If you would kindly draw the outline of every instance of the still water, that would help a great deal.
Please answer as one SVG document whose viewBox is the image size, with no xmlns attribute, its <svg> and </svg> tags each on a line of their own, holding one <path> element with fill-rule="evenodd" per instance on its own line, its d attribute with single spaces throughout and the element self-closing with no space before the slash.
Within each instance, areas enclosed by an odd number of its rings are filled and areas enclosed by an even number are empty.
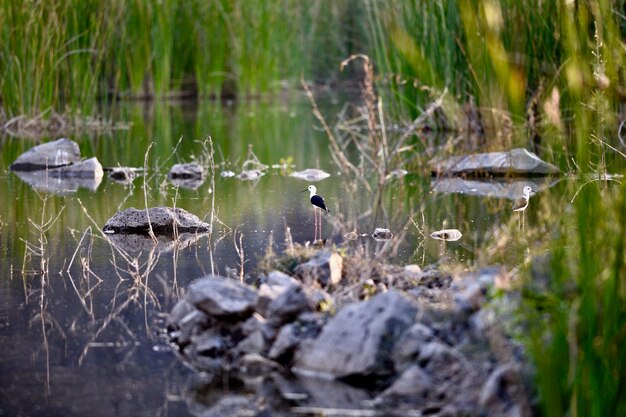
<svg viewBox="0 0 626 417">
<path fill-rule="evenodd" d="M 323 236 L 333 243 L 343 244 L 343 235 L 351 230 L 370 235 L 376 226 L 388 228 L 398 237 L 391 245 L 364 236 L 357 241 L 370 255 L 404 263 L 451 265 L 470 268 L 479 263 L 479 249 L 496 238 L 491 231 L 495 225 L 517 221 L 509 211 L 511 200 L 435 191 L 427 170 L 418 170 L 392 182 L 384 193 L 382 209 L 374 209 L 369 195 L 342 176 L 330 156 L 328 141 L 316 122 L 305 99 L 298 97 L 279 101 L 242 103 L 236 106 L 223 106 L 218 103 L 137 105 L 125 105 L 116 110 L 115 118 L 128 124 L 128 128 L 96 136 L 71 136 L 79 143 L 83 157 L 96 156 L 104 166 L 148 167 L 148 172 L 129 185 L 106 178 L 93 190 L 83 188 L 64 194 L 36 190 L 7 169 L 15 158 L 39 142 L 21 138 L 0 138 L 0 350 L 0 415 L 15 416 L 156 416 L 192 416 L 196 396 L 190 382 L 193 374 L 173 356 L 160 335 L 166 315 L 192 280 L 214 270 L 223 275 L 238 275 L 242 269 L 248 280 L 257 276 L 257 264 L 270 245 L 277 253 L 284 248 L 287 235 L 296 243 L 304 244 L 314 238 L 313 212 L 306 194 L 299 193 L 310 183 L 289 176 L 289 171 L 316 167 L 330 173 L 331 177 L 315 184 L 334 216 L 324 216 Z M 132 207 L 177 206 L 208 220 L 214 198 L 218 221 L 214 234 L 189 245 L 162 252 L 130 247 L 126 258 L 113 250 L 99 230 L 116 211 Z M 216 167 L 214 190 L 210 178 L 196 189 L 175 188 L 165 177 L 172 164 L 204 159 L 208 135 L 214 140 Z M 239 172 L 250 148 L 263 164 L 274 166 L 258 181 L 244 181 L 219 175 L 226 170 Z M 444 246 L 426 236 L 437 229 L 453 227 L 462 231 L 464 238 Z M 342 103 L 331 98 L 322 107 L 330 122 Z M 523 254 L 504 254 L 500 260 L 515 264 Z M 531 209 L 526 221 L 533 221 Z"/>
</svg>

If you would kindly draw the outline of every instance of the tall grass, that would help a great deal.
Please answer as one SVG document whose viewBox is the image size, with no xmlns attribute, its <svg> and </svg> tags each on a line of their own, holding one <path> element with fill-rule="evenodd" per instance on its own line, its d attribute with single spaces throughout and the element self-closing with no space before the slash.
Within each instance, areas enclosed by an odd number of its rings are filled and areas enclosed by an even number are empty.
<svg viewBox="0 0 626 417">
<path fill-rule="evenodd" d="M 351 41 L 342 32 L 332 30 L 354 15 L 356 0 L 302 2 L 295 0 L 270 0 L 259 2 L 236 0 L 167 0 L 101 1 L 97 0 L 27 1 L 0 0 L 0 75 L 0 93 L 4 109 L 11 115 L 36 113 L 51 108 L 59 113 L 68 109 L 92 113 L 101 98 L 110 96 L 131 97 L 165 96 L 177 90 L 200 96 L 251 95 L 276 92 L 282 80 L 298 80 L 300 76 L 328 78 L 337 72 L 337 65 L 350 51 Z"/>
<path fill-rule="evenodd" d="M 622 350 L 626 339 L 626 186 L 608 186 L 595 182 L 582 188 L 576 197 L 575 212 L 561 218 L 559 223 L 560 237 L 553 242 L 547 287 L 540 291 L 528 290 L 526 296 L 526 313 L 530 323 L 529 351 L 536 365 L 536 376 L 543 412 L 546 417 L 575 416 L 621 416 L 626 414 L 626 356 Z"/>
<path fill-rule="evenodd" d="M 438 0 L 430 2 L 393 0 L 386 2 L 368 0 L 367 5 L 368 26 L 378 73 L 389 74 L 399 111 L 415 117 L 436 92 L 448 88 L 457 102 L 466 103 L 471 96 L 480 108 L 483 120 L 487 126 L 496 126 L 504 122 L 494 115 L 506 114 L 509 122 L 520 126 L 525 123 L 527 106 L 533 98 L 540 102 L 539 108 L 546 130 L 557 128 L 561 144 L 574 154 L 579 144 L 568 142 L 564 131 L 581 106 L 594 109 L 584 119 L 588 128 L 602 119 L 603 125 L 613 127 L 618 104 L 626 97 L 626 52 L 624 45 L 626 22 L 620 2 L 613 0 L 560 1 L 522 0 Z M 554 89 L 559 94 L 555 106 L 563 112 L 563 126 L 541 108 Z M 444 107 L 447 117 L 454 121 L 458 107 Z"/>
</svg>

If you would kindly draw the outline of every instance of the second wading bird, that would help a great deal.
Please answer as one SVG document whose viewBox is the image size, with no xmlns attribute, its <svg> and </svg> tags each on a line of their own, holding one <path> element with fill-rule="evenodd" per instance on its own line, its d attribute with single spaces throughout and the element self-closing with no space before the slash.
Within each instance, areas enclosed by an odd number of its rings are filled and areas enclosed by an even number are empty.
<svg viewBox="0 0 626 417">
<path fill-rule="evenodd" d="M 317 240 L 318 232 L 319 229 L 319 237 L 321 240 L 321 218 L 322 214 L 320 210 L 319 219 L 318 223 L 318 214 L 317 216 L 318 209 L 329 212 L 330 214 L 330 210 L 328 210 L 322 197 L 316 194 L 317 188 L 313 185 L 309 185 L 306 190 L 301 191 L 303 192 L 310 191 L 310 201 L 314 208 L 314 213 L 315 235 L 314 240 Z"/>
</svg>

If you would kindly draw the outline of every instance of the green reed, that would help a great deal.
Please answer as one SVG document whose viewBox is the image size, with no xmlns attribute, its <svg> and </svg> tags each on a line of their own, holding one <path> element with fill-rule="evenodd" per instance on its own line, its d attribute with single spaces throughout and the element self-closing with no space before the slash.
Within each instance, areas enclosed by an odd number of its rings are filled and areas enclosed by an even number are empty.
<svg viewBox="0 0 626 417">
<path fill-rule="evenodd" d="M 557 126 L 562 134 L 567 127 L 542 108 L 554 88 L 560 95 L 556 106 L 571 112 L 581 106 L 606 107 L 604 115 L 615 114 L 618 104 L 624 97 L 626 81 L 626 52 L 622 46 L 626 31 L 626 21 L 620 10 L 620 2 L 613 0 L 590 0 L 578 2 L 565 2 L 505 0 L 439 0 L 430 2 L 393 0 L 388 2 L 371 0 L 367 3 L 368 27 L 378 73 L 388 75 L 400 109 L 415 117 L 435 94 L 447 88 L 457 102 L 466 103 L 472 96 L 480 110 L 486 125 L 499 124 L 489 112 L 495 109 L 499 114 L 506 113 L 510 123 L 522 126 L 526 120 L 526 111 L 533 99 L 537 101 L 544 125 L 550 127 Z M 450 109 L 443 108 L 453 122 L 457 116 Z M 567 144 L 574 153 L 576 144 Z M 562 118 L 573 119 L 570 112 Z"/>
<path fill-rule="evenodd" d="M 240 0 L 218 0 L 209 2 L 201 0 L 140 0 L 130 1 L 68 0 L 60 2 L 47 0 L 37 2 L 0 0 L 0 19 L 3 23 L 0 33 L 0 93 L 3 108 L 9 115 L 33 114 L 49 109 L 59 112 L 76 109 L 89 114 L 96 110 L 100 99 L 112 96 L 124 98 L 168 96 L 179 92 L 206 97 L 237 93 L 244 96 L 277 92 L 283 80 L 296 82 L 302 76 L 337 74 L 337 65 L 346 54 L 344 34 L 333 30 L 351 15 L 355 0 L 321 1 L 312 6 L 295 0 L 271 0 L 260 2 L 248 2 Z M 324 56 L 326 65 L 320 67 L 317 56 Z"/>
</svg>

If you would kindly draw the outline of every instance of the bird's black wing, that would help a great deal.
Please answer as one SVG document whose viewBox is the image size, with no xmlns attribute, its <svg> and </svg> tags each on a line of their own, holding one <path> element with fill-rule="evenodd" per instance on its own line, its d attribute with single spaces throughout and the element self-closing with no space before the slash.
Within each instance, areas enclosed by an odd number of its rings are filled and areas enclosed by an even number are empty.
<svg viewBox="0 0 626 417">
<path fill-rule="evenodd" d="M 326 208 L 326 207 L 325 203 L 323 199 L 323 198 L 318 195 L 313 195 L 310 200 L 313 205 L 323 210 L 331 212 Z"/>
</svg>

